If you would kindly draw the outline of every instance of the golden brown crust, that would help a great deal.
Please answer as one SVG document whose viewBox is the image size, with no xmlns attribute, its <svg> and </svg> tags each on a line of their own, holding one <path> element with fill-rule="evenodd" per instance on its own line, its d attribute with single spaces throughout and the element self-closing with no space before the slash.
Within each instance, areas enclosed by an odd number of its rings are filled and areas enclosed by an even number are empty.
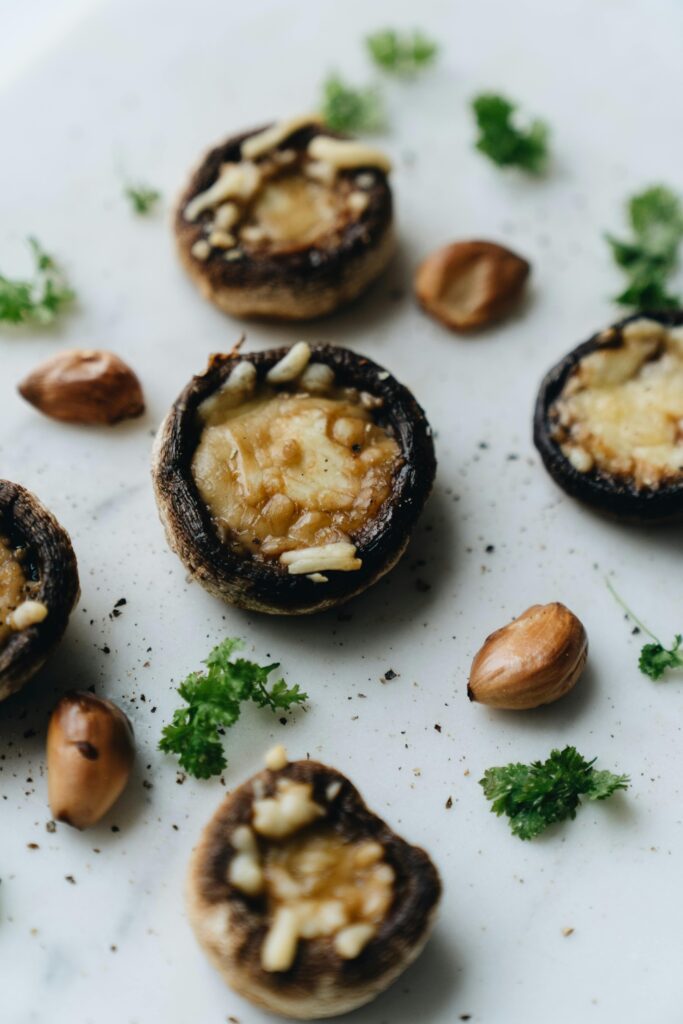
<svg viewBox="0 0 683 1024">
<path fill-rule="evenodd" d="M 48 613 L 45 619 L 13 634 L 0 649 L 0 700 L 3 700 L 21 688 L 40 668 L 65 631 L 70 613 L 79 596 L 79 584 L 76 558 L 68 535 L 55 518 L 32 493 L 19 485 L 0 479 L 0 533 L 16 544 L 28 548 L 26 566 L 30 579 L 36 583 L 31 597 L 47 606 Z"/>
<path fill-rule="evenodd" d="M 388 264 L 395 247 L 392 219 L 392 197 L 386 174 L 375 166 L 339 172 L 341 177 L 352 179 L 360 174 L 372 175 L 373 184 L 367 189 L 368 205 L 360 215 L 346 222 L 334 244 L 312 245 L 285 252 L 263 252 L 240 250 L 240 259 L 228 262 L 221 251 L 213 250 L 207 260 L 201 260 L 192 254 L 193 245 L 204 236 L 202 221 L 188 222 L 183 215 L 187 202 L 215 182 L 221 163 L 240 160 L 240 143 L 264 129 L 259 128 L 230 138 L 204 155 L 179 198 L 174 219 L 174 229 L 180 261 L 204 297 L 229 314 L 241 317 L 262 317 L 291 320 L 303 320 L 325 315 L 355 299 L 378 277 Z M 315 134 L 335 135 L 318 125 L 311 125 L 294 133 L 277 148 L 303 151 Z"/>
<path fill-rule="evenodd" d="M 326 572 L 328 583 L 317 583 L 302 575 L 292 575 L 278 562 L 264 562 L 246 555 L 219 538 L 209 512 L 198 493 L 190 466 L 198 439 L 197 406 L 226 380 L 235 365 L 245 359 L 255 364 L 260 380 L 287 350 L 280 349 L 263 352 L 214 356 L 206 372 L 192 379 L 173 406 L 158 433 L 153 456 L 153 478 L 158 508 L 171 548 L 178 554 L 193 578 L 213 594 L 240 607 L 276 614 L 311 614 L 339 604 L 368 588 L 395 565 L 407 546 L 411 532 L 432 487 L 436 466 L 431 431 L 423 412 L 409 391 L 373 362 L 344 348 L 312 345 L 312 360 L 332 366 L 339 385 L 359 388 L 383 399 L 383 407 L 375 413 L 377 422 L 387 426 L 399 445 L 402 462 L 392 481 L 392 492 L 371 524 L 353 539 L 363 566 L 354 572 Z"/>
<path fill-rule="evenodd" d="M 367 808 L 358 791 L 346 777 L 330 767 L 311 761 L 296 761 L 279 771 L 265 771 L 247 781 L 227 796 L 206 827 L 191 859 L 187 885 L 188 913 L 198 941 L 227 983 L 245 998 L 276 1013 L 302 1020 L 341 1014 L 369 1002 L 395 980 L 420 953 L 431 931 L 442 887 L 438 873 L 426 852 L 405 842 Z M 260 965 L 260 952 L 267 928 L 266 910 L 258 897 L 249 897 L 228 882 L 228 868 L 235 851 L 230 840 L 237 826 L 250 823 L 254 795 L 272 795 L 277 780 L 284 778 L 312 784 L 315 802 L 327 808 L 326 822 L 346 841 L 375 840 L 382 845 L 386 862 L 393 868 L 395 893 L 390 910 L 378 931 L 355 960 L 340 960 L 330 938 L 301 941 L 291 970 L 279 973 L 265 972 Z M 328 786 L 335 784 L 340 788 L 332 800 L 327 799 Z"/>
</svg>

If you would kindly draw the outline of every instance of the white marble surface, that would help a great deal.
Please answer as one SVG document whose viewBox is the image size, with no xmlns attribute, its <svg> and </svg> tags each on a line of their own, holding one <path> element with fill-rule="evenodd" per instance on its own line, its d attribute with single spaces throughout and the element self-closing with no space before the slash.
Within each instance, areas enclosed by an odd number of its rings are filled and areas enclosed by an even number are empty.
<svg viewBox="0 0 683 1024">
<path fill-rule="evenodd" d="M 83 597 L 59 651 L 26 692 L 0 708 L 0 1019 L 3 1024 L 260 1024 L 270 1019 L 226 990 L 196 947 L 183 911 L 182 882 L 190 848 L 225 790 L 219 781 L 176 783 L 175 763 L 155 751 L 161 727 L 177 703 L 173 687 L 225 635 L 242 634 L 259 657 L 272 656 L 311 693 L 310 708 L 283 727 L 265 712 L 249 711 L 229 739 L 228 788 L 256 769 L 271 740 L 285 740 L 293 756 L 317 755 L 349 773 L 389 822 L 432 851 L 446 882 L 443 912 L 433 940 L 419 963 L 387 994 L 352 1018 L 360 1024 L 451 1024 L 465 1014 L 480 1024 L 528 1024 L 681 1020 L 681 677 L 655 686 L 636 671 L 638 643 L 602 583 L 606 572 L 666 639 L 682 627 L 680 530 L 639 532 L 603 522 L 563 496 L 545 476 L 529 440 L 535 386 L 550 363 L 617 314 L 608 298 L 620 284 L 600 234 L 621 224 L 622 198 L 651 181 L 679 182 L 683 143 L 675 125 L 683 10 L 676 1 L 590 0 L 447 3 L 363 2 L 121 0 L 69 6 L 68 21 L 46 41 L 42 5 L 34 12 L 36 48 L 22 31 L 23 59 L 0 86 L 0 269 L 16 273 L 27 267 L 22 238 L 31 231 L 62 258 L 79 293 L 79 306 L 55 331 L 0 333 L 0 474 L 33 488 L 71 532 L 80 563 Z M 358 42 L 367 29 L 416 21 L 444 43 L 439 66 L 415 83 L 388 85 L 401 253 L 391 271 L 363 302 L 333 318 L 304 328 L 251 325 L 248 342 L 258 347 L 304 337 L 344 343 L 379 360 L 414 390 L 438 432 L 439 482 L 401 567 L 344 613 L 297 622 L 250 616 L 220 604 L 193 585 L 165 546 L 147 473 L 151 438 L 168 405 L 209 352 L 230 346 L 242 327 L 201 302 L 177 266 L 166 221 L 170 200 L 201 148 L 228 131 L 312 106 L 324 74 L 335 66 L 357 80 L 371 74 Z M 63 826 L 48 834 L 43 730 L 58 693 L 89 685 L 119 701 L 134 721 L 140 753 L 130 789 L 102 825 L 82 835 Z M 533 602 L 562 599 L 584 619 L 591 639 L 590 667 L 574 694 L 553 708 L 515 717 L 469 705 L 464 694 L 469 660 L 485 634 Z M 416 261 L 439 243 L 467 235 L 491 238 L 517 246 L 534 264 L 533 288 L 521 316 L 475 339 L 459 340 L 419 314 L 406 290 Z M 526 845 L 491 814 L 476 781 L 488 765 L 541 756 L 567 741 L 634 778 L 631 791 Z M 16 381 L 39 360 L 68 344 L 111 346 L 139 371 L 149 400 L 145 420 L 103 431 L 62 427 L 39 416 L 15 394 Z M 552 124 L 554 163 L 546 181 L 530 181 L 498 171 L 473 151 L 468 97 L 499 86 Z M 164 189 L 165 211 L 147 220 L 134 219 L 121 196 L 121 168 Z M 109 614 L 121 596 L 128 601 L 119 619 Z M 400 675 L 388 685 L 378 680 L 390 666 Z M 16 6 L 4 4 L 4 20 L 17 18 Z"/>
</svg>

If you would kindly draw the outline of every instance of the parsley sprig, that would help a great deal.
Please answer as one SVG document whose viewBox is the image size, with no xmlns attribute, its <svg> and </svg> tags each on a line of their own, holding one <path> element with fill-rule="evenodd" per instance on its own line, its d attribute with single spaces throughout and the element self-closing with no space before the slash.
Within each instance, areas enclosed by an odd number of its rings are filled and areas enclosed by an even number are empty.
<svg viewBox="0 0 683 1024">
<path fill-rule="evenodd" d="M 385 70 L 398 75 L 409 76 L 433 62 L 438 52 L 438 45 L 418 30 L 402 33 L 392 29 L 386 29 L 374 33 L 366 38 L 366 44 L 373 61 Z"/>
<path fill-rule="evenodd" d="M 159 745 L 160 750 L 178 755 L 181 767 L 198 778 L 208 778 L 221 772 L 228 765 L 221 738 L 223 730 L 235 724 L 240 716 L 242 703 L 252 701 L 259 707 L 268 707 L 273 711 L 288 709 L 307 700 L 307 694 L 301 691 L 298 685 L 288 687 L 282 678 L 268 688 L 268 675 L 279 667 L 278 663 L 262 666 L 242 658 L 232 659 L 233 653 L 244 645 L 238 638 L 227 638 L 214 648 L 204 662 L 207 672 L 192 672 L 178 688 L 178 692 L 188 706 L 175 710 L 171 724 L 164 727 Z"/>
<path fill-rule="evenodd" d="M 30 280 L 13 280 L 0 274 L 0 322 L 15 324 L 35 323 L 42 326 L 51 323 L 61 311 L 74 300 L 75 295 L 69 286 L 64 275 L 53 258 L 44 251 L 39 242 L 31 236 L 28 241 L 35 264 L 34 278 Z"/>
<path fill-rule="evenodd" d="M 161 193 L 157 190 L 151 187 L 141 183 L 134 184 L 130 183 L 124 187 L 124 194 L 131 204 L 132 208 L 136 214 L 145 215 L 151 212 L 159 201 L 161 197 Z"/>
<path fill-rule="evenodd" d="M 680 633 L 676 635 L 670 648 L 665 648 L 661 642 L 652 632 L 631 610 L 617 592 L 608 578 L 606 584 L 612 595 L 618 603 L 637 626 L 641 630 L 649 636 L 653 642 L 645 644 L 641 649 L 638 664 L 639 670 L 653 680 L 659 680 L 666 671 L 683 667 L 683 651 L 680 650 L 683 643 L 683 637 Z"/>
<path fill-rule="evenodd" d="M 676 268 L 680 243 L 683 238 L 683 207 L 678 196 L 663 185 L 656 185 L 631 198 L 627 207 L 629 221 L 633 232 L 633 240 L 624 242 L 607 233 L 606 239 L 611 248 L 616 263 L 627 273 L 628 285 L 615 299 L 617 303 L 641 310 L 658 310 L 678 307 L 681 303 L 680 297 L 667 291 L 667 281 Z"/>
<path fill-rule="evenodd" d="M 534 120 L 526 130 L 515 124 L 513 117 L 517 108 L 515 104 L 500 94 L 484 93 L 473 99 L 472 106 L 479 130 L 476 148 L 501 167 L 517 166 L 531 173 L 538 174 L 544 170 L 548 158 L 547 145 L 549 131 L 547 125 L 539 120 Z"/>
<path fill-rule="evenodd" d="M 592 801 L 606 799 L 616 791 L 628 789 L 629 777 L 594 768 L 595 758 L 588 761 L 571 746 L 567 746 L 562 750 L 553 749 L 545 762 L 535 761 L 530 764 L 515 763 L 488 769 L 480 781 L 486 797 L 492 802 L 491 811 L 499 816 L 508 815 L 511 832 L 523 840 L 534 838 L 552 824 L 569 818 L 574 819 L 582 797 Z"/>
<path fill-rule="evenodd" d="M 334 131 L 368 133 L 381 130 L 384 125 L 384 113 L 382 99 L 377 89 L 373 86 L 356 89 L 347 84 L 338 74 L 332 74 L 325 80 L 323 87 L 323 97 L 321 113 L 325 124 Z"/>
</svg>

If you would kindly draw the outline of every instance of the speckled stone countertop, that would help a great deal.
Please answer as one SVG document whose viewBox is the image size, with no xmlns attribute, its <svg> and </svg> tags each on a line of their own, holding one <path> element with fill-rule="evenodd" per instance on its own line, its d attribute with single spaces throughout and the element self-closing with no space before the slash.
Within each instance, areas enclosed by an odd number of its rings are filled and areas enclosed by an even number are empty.
<svg viewBox="0 0 683 1024">
<path fill-rule="evenodd" d="M 25 692 L 0 707 L 0 1014 L 3 1024 L 261 1024 L 269 1018 L 227 990 L 195 945 L 183 908 L 183 878 L 191 847 L 225 791 L 256 770 L 273 740 L 285 742 L 293 757 L 313 755 L 347 772 L 388 823 L 432 852 L 446 883 L 441 919 L 423 957 L 387 994 L 352 1018 L 360 1024 L 553 1023 L 679 1020 L 680 1004 L 681 678 L 654 686 L 636 668 L 639 641 L 604 586 L 605 573 L 664 639 L 681 629 L 681 530 L 636 531 L 604 521 L 567 499 L 546 476 L 530 442 L 531 409 L 540 377 L 562 354 L 619 315 L 609 299 L 621 285 L 601 233 L 623 233 L 623 200 L 652 181 L 678 182 L 683 143 L 671 120 L 671 99 L 679 93 L 683 10 L 672 0 L 661 0 L 656 11 L 642 0 L 452 4 L 428 0 L 424 4 L 255 0 L 244 5 L 124 0 L 86 5 L 49 39 L 36 12 L 36 52 L 0 80 L 2 134 L 0 268 L 9 275 L 29 270 L 23 238 L 32 232 L 66 265 L 79 305 L 51 331 L 0 331 L 0 474 L 32 488 L 70 531 L 79 560 L 83 594 L 60 649 Z M 223 606 L 187 580 L 158 523 L 149 477 L 151 439 L 168 406 L 210 352 L 230 348 L 243 327 L 202 302 L 176 263 L 169 227 L 170 205 L 190 166 L 209 143 L 243 127 L 312 107 L 322 78 L 334 67 L 356 82 L 373 77 L 359 41 L 372 28 L 417 23 L 443 43 L 442 60 L 416 82 L 386 83 L 391 129 L 382 142 L 393 156 L 400 251 L 389 272 L 360 303 L 332 318 L 305 326 L 248 325 L 248 346 L 262 347 L 303 338 L 342 343 L 384 364 L 416 393 L 436 432 L 439 478 L 409 551 L 392 575 L 341 611 L 298 622 L 251 615 Z M 183 777 L 155 745 L 177 702 L 174 687 L 225 635 L 242 635 L 256 658 L 274 659 L 310 693 L 310 708 L 279 719 L 250 708 L 229 738 L 229 766 L 222 778 L 205 783 Z M 120 703 L 134 721 L 139 755 L 127 793 L 99 826 L 83 834 L 51 822 L 46 796 L 44 733 L 55 698 L 69 687 L 92 687 Z M 486 634 L 534 602 L 564 600 L 585 622 L 591 645 L 589 668 L 573 694 L 554 707 L 514 717 L 469 704 L 464 693 L 470 660 Z M 454 337 L 418 312 L 409 292 L 413 268 L 437 244 L 468 237 L 490 238 L 516 248 L 534 264 L 530 296 L 513 320 L 473 338 Z M 532 843 L 521 843 L 489 811 L 477 781 L 487 766 L 541 757 L 566 742 L 633 778 L 632 789 Z M 132 364 L 143 382 L 149 408 L 144 418 L 107 431 L 62 426 L 40 416 L 16 395 L 16 382 L 41 359 L 67 345 L 110 347 Z M 474 151 L 468 99 L 484 88 L 500 88 L 552 125 L 553 166 L 540 181 L 501 172 Z M 121 194 L 124 174 L 161 188 L 164 208 L 148 219 L 135 219 Z"/>
</svg>

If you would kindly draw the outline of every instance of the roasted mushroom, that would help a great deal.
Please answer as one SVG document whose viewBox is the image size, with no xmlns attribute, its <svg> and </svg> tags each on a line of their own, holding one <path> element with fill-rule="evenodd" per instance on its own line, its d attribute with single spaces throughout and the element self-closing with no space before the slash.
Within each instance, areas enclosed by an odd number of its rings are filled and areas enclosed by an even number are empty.
<svg viewBox="0 0 683 1024">
<path fill-rule="evenodd" d="M 238 606 L 279 614 L 306 614 L 335 605 L 366 589 L 398 562 L 433 483 L 435 461 L 431 431 L 422 410 L 408 390 L 372 361 L 342 348 L 299 342 L 290 349 L 213 356 L 204 374 L 194 377 L 178 398 L 161 427 L 155 447 L 153 473 L 157 502 L 170 545 L 192 574 L 207 590 Z"/>
<path fill-rule="evenodd" d="M 344 1013 L 369 1002 L 393 982 L 421 952 L 431 931 L 441 890 L 439 874 L 425 851 L 408 844 L 367 808 L 357 790 L 344 775 L 310 759 L 288 763 L 281 747 L 268 756 L 269 768 L 230 792 L 206 827 L 192 857 L 188 881 L 188 913 L 199 942 L 229 985 L 244 997 L 268 1010 L 297 1019 L 322 1018 Z"/>
<path fill-rule="evenodd" d="M 338 136 L 324 128 L 313 115 L 293 119 L 232 137 L 208 152 L 192 175 L 179 200 L 175 217 L 175 231 L 181 262 L 204 296 L 225 312 L 238 316 L 260 316 L 299 320 L 324 315 L 356 298 L 385 268 L 394 250 L 391 191 L 386 177 L 391 167 L 386 155 L 360 142 Z"/>
<path fill-rule="evenodd" d="M 0 479 L 0 701 L 21 688 L 40 668 L 65 631 L 69 615 L 79 595 L 79 584 L 76 560 L 68 535 L 49 511 L 31 493 L 15 483 Z"/>
<path fill-rule="evenodd" d="M 683 311 L 632 316 L 601 332 L 571 352 L 548 373 L 541 386 L 535 410 L 534 439 L 548 472 L 567 493 L 617 519 L 640 524 L 668 522 L 683 518 Z"/>
</svg>

